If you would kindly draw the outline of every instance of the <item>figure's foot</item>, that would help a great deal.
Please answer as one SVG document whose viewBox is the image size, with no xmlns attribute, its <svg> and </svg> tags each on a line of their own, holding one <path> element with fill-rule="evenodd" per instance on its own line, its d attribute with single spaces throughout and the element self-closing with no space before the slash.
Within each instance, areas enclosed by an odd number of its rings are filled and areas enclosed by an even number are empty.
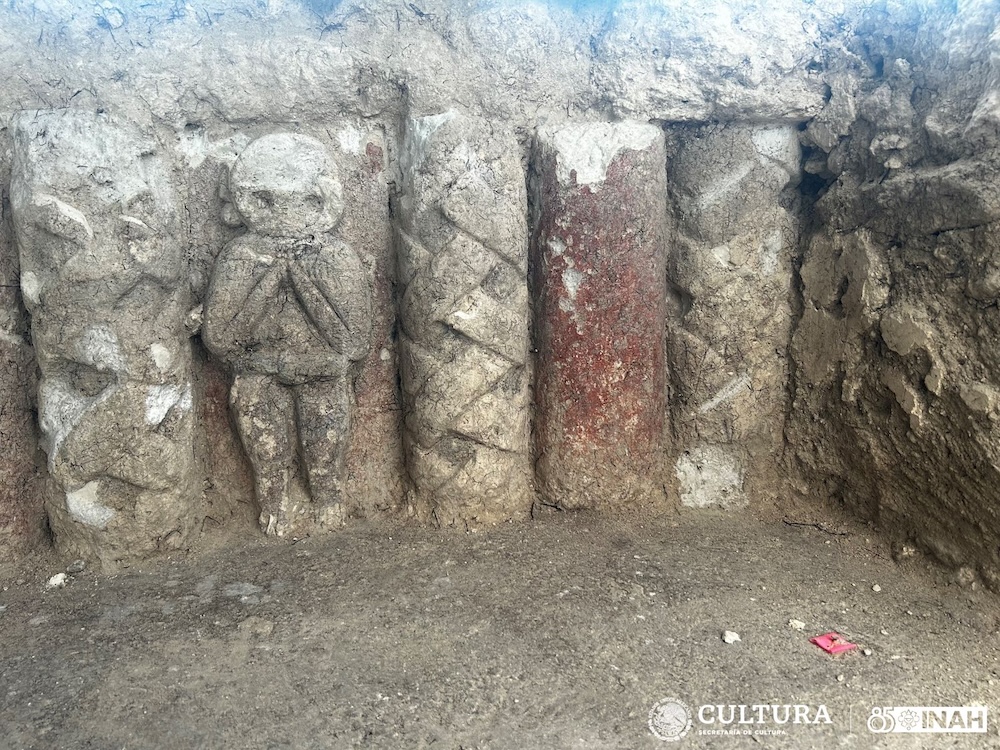
<svg viewBox="0 0 1000 750">
<path fill-rule="evenodd" d="M 337 502 L 324 505 L 320 507 L 318 515 L 319 524 L 322 529 L 330 530 L 343 527 L 346 523 L 347 515 L 343 503 Z"/>
<path fill-rule="evenodd" d="M 291 528 L 291 524 L 284 511 L 279 510 L 276 514 L 265 509 L 259 516 L 259 525 L 263 532 L 268 536 L 272 536 L 283 537 Z"/>
</svg>

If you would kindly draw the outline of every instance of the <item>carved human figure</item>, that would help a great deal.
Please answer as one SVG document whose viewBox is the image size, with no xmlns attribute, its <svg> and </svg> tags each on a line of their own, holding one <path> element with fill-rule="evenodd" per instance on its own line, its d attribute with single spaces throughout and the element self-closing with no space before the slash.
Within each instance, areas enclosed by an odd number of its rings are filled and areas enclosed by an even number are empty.
<svg viewBox="0 0 1000 750">
<path fill-rule="evenodd" d="M 367 355 L 372 324 L 371 286 L 361 260 L 350 247 L 329 235 L 341 219 L 343 203 L 335 166 L 321 143 L 310 137 L 285 133 L 263 136 L 249 145 L 235 162 L 224 190 L 249 231 L 225 246 L 217 261 L 205 305 L 203 337 L 208 348 L 230 366 L 234 375 L 230 398 L 240 435 L 254 470 L 261 525 L 266 534 L 284 535 L 304 509 L 310 495 L 323 525 L 339 524 L 343 520 L 342 473 L 353 404 L 352 365 Z"/>
</svg>

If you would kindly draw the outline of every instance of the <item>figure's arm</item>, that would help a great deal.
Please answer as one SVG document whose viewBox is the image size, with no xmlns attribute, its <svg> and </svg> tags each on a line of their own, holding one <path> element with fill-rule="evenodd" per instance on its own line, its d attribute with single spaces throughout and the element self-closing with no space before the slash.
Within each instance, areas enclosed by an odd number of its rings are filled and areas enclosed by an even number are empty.
<svg viewBox="0 0 1000 750">
<path fill-rule="evenodd" d="M 293 261 L 289 265 L 289 274 L 295 291 L 302 305 L 310 320 L 333 350 L 339 353 L 344 353 L 345 325 L 338 315 L 336 309 L 325 297 L 314 281 L 298 263 Z"/>
<path fill-rule="evenodd" d="M 286 267 L 282 260 L 255 253 L 238 240 L 226 247 L 217 263 L 206 299 L 203 335 L 207 346 L 219 356 L 227 359 L 244 354 L 252 343 L 259 323 L 271 307 L 270 303 L 277 295 Z"/>
<path fill-rule="evenodd" d="M 354 251 L 341 243 L 325 246 L 319 255 L 303 266 L 302 270 L 307 279 L 318 292 L 323 308 L 332 312 L 332 316 L 325 314 L 315 314 L 312 307 L 303 299 L 310 316 L 329 341 L 330 333 L 319 326 L 335 327 L 338 344 L 335 348 L 349 359 L 355 361 L 363 359 L 369 351 L 373 316 L 371 286 L 365 270 L 359 258 Z"/>
</svg>

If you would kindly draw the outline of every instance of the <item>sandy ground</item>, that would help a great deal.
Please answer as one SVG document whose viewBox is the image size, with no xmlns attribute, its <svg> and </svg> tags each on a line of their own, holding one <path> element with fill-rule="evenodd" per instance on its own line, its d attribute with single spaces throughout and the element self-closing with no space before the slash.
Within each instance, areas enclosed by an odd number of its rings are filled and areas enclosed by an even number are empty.
<svg viewBox="0 0 1000 750">
<path fill-rule="evenodd" d="M 690 512 L 642 523 L 552 512 L 535 522 L 466 535 L 399 523 L 353 525 L 341 533 L 294 542 L 244 538 L 201 558 L 180 558 L 109 577 L 84 570 L 56 590 L 44 583 L 67 562 L 43 557 L 0 576 L 0 748 L 135 750 L 143 748 L 691 748 L 875 748 L 1000 747 L 1000 656 L 997 599 L 974 586 L 964 586 L 917 558 L 898 563 L 867 527 L 816 515 L 791 519 L 811 526 L 730 514 Z M 988 734 L 873 734 L 866 725 L 874 707 L 987 705 Z M 684 736 L 658 740 L 648 726 L 649 711 L 664 698 L 685 704 L 693 721 Z M 804 721 L 779 724 L 767 709 L 762 723 L 723 724 L 729 705 L 805 705 Z M 843 656 L 829 657 L 807 638 L 834 629 L 861 647 Z M 726 629 L 740 634 L 739 643 L 723 643 Z M 659 725 L 667 737 L 685 728 Z"/>
</svg>

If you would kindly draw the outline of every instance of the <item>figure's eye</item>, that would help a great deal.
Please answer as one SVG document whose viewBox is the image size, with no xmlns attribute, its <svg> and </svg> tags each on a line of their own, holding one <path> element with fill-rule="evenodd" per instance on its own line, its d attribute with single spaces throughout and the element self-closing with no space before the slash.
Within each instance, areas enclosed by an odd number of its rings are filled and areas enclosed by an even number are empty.
<svg viewBox="0 0 1000 750">
<path fill-rule="evenodd" d="M 271 191 L 265 190 L 254 191 L 253 196 L 260 208 L 269 208 L 273 207 L 275 202 L 274 195 Z"/>
</svg>

